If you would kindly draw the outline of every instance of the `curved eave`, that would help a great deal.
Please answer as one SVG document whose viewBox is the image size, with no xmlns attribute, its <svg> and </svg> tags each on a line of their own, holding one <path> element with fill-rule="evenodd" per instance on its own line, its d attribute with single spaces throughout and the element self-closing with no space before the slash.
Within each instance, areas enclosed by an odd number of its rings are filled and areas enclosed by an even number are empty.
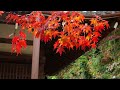
<svg viewBox="0 0 120 90">
<path fill-rule="evenodd" d="M 98 15 L 104 19 L 115 18 L 120 17 L 120 13 L 113 13 L 115 14 L 110 14 L 102 15 Z M 51 15 L 51 12 L 53 11 L 42 11 L 42 13 L 46 16 L 47 16 Z M 85 19 L 89 19 L 93 18 L 93 15 L 85 15 Z"/>
</svg>

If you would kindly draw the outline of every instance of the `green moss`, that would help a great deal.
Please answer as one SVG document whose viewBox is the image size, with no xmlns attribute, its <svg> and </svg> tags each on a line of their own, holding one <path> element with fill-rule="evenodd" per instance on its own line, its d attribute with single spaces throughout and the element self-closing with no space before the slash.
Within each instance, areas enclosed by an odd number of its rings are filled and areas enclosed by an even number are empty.
<svg viewBox="0 0 120 90">
<path fill-rule="evenodd" d="M 113 79 L 119 78 L 120 80 L 120 39 L 115 39 L 111 40 L 107 41 L 109 40 L 105 41 L 104 38 L 100 43 L 97 49 L 92 49 L 84 54 L 84 55 L 81 56 L 68 66 L 62 70 L 54 76 L 53 75 L 52 79 L 56 79 L 55 77 L 57 77 L 57 79 Z M 107 36 L 115 35 L 114 34 L 120 35 L 120 30 L 115 31 L 117 32 L 113 32 Z"/>
</svg>

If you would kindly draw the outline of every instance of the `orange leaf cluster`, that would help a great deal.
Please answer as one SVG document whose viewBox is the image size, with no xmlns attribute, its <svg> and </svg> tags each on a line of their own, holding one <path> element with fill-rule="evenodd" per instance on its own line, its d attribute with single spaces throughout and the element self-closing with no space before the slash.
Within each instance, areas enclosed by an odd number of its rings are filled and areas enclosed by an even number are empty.
<svg viewBox="0 0 120 90">
<path fill-rule="evenodd" d="M 28 30 L 28 32 L 32 33 L 34 36 L 39 37 L 40 37 L 41 41 L 43 41 L 46 43 L 54 38 L 58 38 L 56 42 L 54 44 L 54 51 L 56 48 L 56 53 L 59 53 L 61 56 L 64 51 L 65 53 L 65 48 L 70 49 L 68 50 L 72 49 L 76 48 L 76 49 L 80 48 L 83 50 L 85 50 L 87 48 L 96 48 L 96 45 L 98 41 L 100 36 L 101 36 L 101 32 L 104 32 L 102 31 L 109 28 L 109 26 L 108 21 L 102 19 L 101 17 L 97 16 L 96 17 L 91 19 L 89 24 L 84 22 L 85 18 L 84 15 L 81 14 L 81 13 L 73 11 L 74 12 L 70 12 L 58 11 L 52 12 L 52 14 L 47 18 L 39 11 L 34 11 L 29 15 L 25 15 L 19 16 L 16 14 L 9 14 L 6 18 L 8 22 L 11 21 L 15 22 L 19 24 L 21 28 L 21 30 Z M 14 44 L 17 44 L 16 40 L 16 36 L 13 40 Z M 26 37 L 22 32 L 21 35 L 24 39 Z M 19 47 L 17 52 L 20 52 L 20 46 L 18 45 Z M 21 45 L 23 46 L 27 46 L 26 45 L 22 43 Z M 57 29 L 60 27 L 62 27 L 62 29 Z M 14 40 L 15 38 L 15 42 Z"/>
<path fill-rule="evenodd" d="M 90 21 L 90 25 L 89 26 L 86 22 L 85 24 L 84 21 L 85 17 L 81 14 L 77 12 L 72 12 L 70 15 L 66 14 L 65 16 L 65 14 L 60 18 L 62 18 L 64 23 L 63 28 L 63 29 L 60 34 L 59 37 L 59 38 L 55 44 L 54 45 L 54 49 L 57 49 L 56 53 L 59 52 L 61 56 L 62 52 L 61 54 L 62 51 L 65 52 L 64 49 L 66 48 L 70 50 L 70 49 L 74 49 L 75 46 L 77 48 L 75 49 L 82 48 L 80 49 L 85 50 L 87 48 L 96 48 L 96 43 L 97 43 L 99 39 L 97 39 L 101 36 L 101 32 L 106 29 L 105 28 L 105 26 L 108 30 L 109 26 L 109 25 L 107 21 L 103 20 L 102 19 L 102 18 L 97 16 L 97 17 L 91 19 Z"/>
<path fill-rule="evenodd" d="M 12 52 L 16 52 L 18 56 L 19 52 L 21 55 L 21 50 L 22 48 L 26 48 L 27 47 L 26 40 L 26 34 L 24 32 L 20 31 L 19 34 L 19 36 L 14 36 L 12 40 Z"/>
</svg>

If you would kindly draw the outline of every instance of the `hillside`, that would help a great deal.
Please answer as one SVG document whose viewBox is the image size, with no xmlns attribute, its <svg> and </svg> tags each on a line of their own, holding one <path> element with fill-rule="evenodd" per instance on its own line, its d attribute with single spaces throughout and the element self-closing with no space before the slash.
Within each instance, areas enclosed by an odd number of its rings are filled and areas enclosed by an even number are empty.
<svg viewBox="0 0 120 90">
<path fill-rule="evenodd" d="M 117 79 L 119 78 L 120 80 L 120 72 L 119 74 L 120 70 L 120 30 L 119 28 L 109 34 L 108 36 L 101 41 L 99 43 L 98 47 L 95 49 L 93 49 L 87 52 L 83 55 L 81 56 L 76 60 L 68 66 L 55 75 L 53 76 L 48 76 L 48 79 L 115 79 L 113 78 Z"/>
</svg>

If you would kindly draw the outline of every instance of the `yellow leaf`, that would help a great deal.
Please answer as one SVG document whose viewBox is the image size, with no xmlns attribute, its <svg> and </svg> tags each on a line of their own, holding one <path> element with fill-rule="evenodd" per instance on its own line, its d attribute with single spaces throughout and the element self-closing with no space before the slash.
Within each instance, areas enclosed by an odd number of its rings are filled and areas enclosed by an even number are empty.
<svg viewBox="0 0 120 90">
<path fill-rule="evenodd" d="M 32 30 L 32 28 L 28 28 L 28 29 L 29 34 Z"/>
<path fill-rule="evenodd" d="M 98 21 L 96 18 L 93 18 L 89 21 L 91 21 L 91 26 L 92 24 L 95 25 L 99 22 Z"/>
<path fill-rule="evenodd" d="M 86 36 L 86 39 L 89 40 L 90 38 L 90 36 Z"/>
<path fill-rule="evenodd" d="M 36 30 L 35 31 L 34 29 L 33 34 L 35 37 L 38 31 Z"/>
</svg>

